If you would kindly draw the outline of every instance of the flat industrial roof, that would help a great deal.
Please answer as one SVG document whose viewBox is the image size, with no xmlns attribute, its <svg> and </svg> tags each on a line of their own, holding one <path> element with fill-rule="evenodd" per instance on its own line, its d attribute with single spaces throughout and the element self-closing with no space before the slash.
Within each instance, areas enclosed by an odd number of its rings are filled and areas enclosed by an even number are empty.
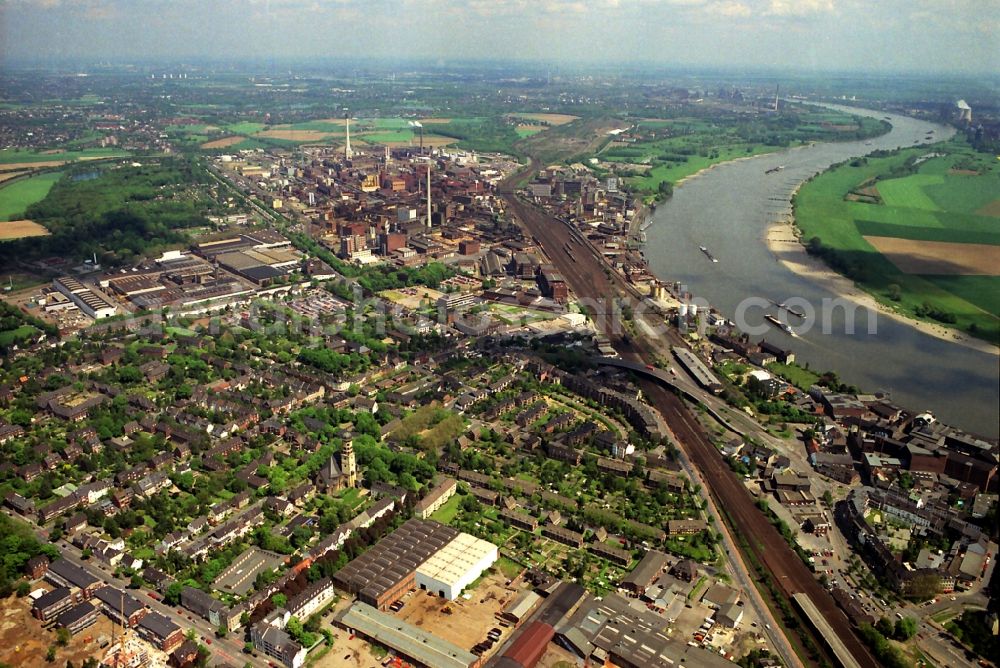
<svg viewBox="0 0 1000 668">
<path fill-rule="evenodd" d="M 441 582 L 452 583 L 457 583 L 472 569 L 482 562 L 489 555 L 496 557 L 498 550 L 497 546 L 486 541 L 464 533 L 460 533 L 450 542 L 435 553 L 417 568 L 417 573 Z"/>
<path fill-rule="evenodd" d="M 366 552 L 352 561 L 334 575 L 334 581 L 348 591 L 355 594 L 362 592 L 374 599 L 412 574 L 431 556 L 454 539 L 459 533 L 456 529 L 433 521 L 411 519 L 380 541 Z"/>
<path fill-rule="evenodd" d="M 388 647 L 413 660 L 437 668 L 467 668 L 478 661 L 479 657 L 421 629 L 363 603 L 356 602 L 336 618 L 341 624 Z"/>
</svg>

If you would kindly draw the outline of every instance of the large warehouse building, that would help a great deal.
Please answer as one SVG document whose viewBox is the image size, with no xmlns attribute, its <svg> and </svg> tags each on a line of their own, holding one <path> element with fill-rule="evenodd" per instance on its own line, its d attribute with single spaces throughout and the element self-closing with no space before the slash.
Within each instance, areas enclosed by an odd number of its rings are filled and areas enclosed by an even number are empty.
<svg viewBox="0 0 1000 668">
<path fill-rule="evenodd" d="M 437 522 L 412 519 L 333 575 L 337 586 L 356 596 L 359 600 L 383 611 L 410 589 L 418 587 L 452 600 L 499 557 L 496 546 Z"/>
<path fill-rule="evenodd" d="M 498 560 L 498 549 L 496 545 L 461 532 L 450 542 L 425 561 L 416 571 L 415 582 L 420 588 L 448 599 L 453 600 L 484 571 Z"/>
<path fill-rule="evenodd" d="M 392 615 L 377 610 L 363 603 L 356 602 L 349 608 L 337 614 L 334 619 L 336 624 L 356 634 L 390 648 L 418 666 L 426 666 L 432 668 L 468 668 L 480 665 L 481 661 L 476 655 L 435 636 L 426 630 L 401 621 Z"/>
</svg>

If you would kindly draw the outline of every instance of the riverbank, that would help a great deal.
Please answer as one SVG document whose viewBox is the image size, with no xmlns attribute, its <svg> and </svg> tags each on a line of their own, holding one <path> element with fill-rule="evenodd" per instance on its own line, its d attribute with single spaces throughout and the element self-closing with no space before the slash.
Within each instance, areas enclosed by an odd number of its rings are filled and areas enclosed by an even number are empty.
<svg viewBox="0 0 1000 668">
<path fill-rule="evenodd" d="M 920 320 L 898 312 L 878 300 L 870 293 L 857 286 L 853 281 L 835 272 L 819 259 L 809 255 L 799 239 L 797 228 L 791 220 L 772 223 L 765 232 L 765 242 L 769 251 L 788 270 L 811 281 L 822 283 L 824 287 L 841 298 L 895 320 L 930 336 L 991 355 L 1000 355 L 1000 349 L 985 341 L 936 323 Z"/>
<path fill-rule="evenodd" d="M 764 155 L 768 155 L 774 151 L 768 151 L 744 156 L 714 163 L 695 172 L 687 176 L 683 177 L 673 184 L 675 188 L 679 187 L 685 183 L 698 177 L 718 167 L 752 159 Z M 791 147 L 795 149 L 800 147 Z"/>
</svg>

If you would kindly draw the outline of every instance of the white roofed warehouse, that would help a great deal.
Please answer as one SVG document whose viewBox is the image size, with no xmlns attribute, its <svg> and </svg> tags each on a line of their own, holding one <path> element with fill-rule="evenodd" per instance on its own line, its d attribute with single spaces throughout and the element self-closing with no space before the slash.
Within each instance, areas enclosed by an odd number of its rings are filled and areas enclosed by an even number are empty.
<svg viewBox="0 0 1000 668">
<path fill-rule="evenodd" d="M 496 545 L 467 534 L 461 533 L 430 557 L 416 570 L 415 581 L 419 588 L 453 601 L 463 590 L 473 582 L 498 559 L 498 549 Z"/>
</svg>

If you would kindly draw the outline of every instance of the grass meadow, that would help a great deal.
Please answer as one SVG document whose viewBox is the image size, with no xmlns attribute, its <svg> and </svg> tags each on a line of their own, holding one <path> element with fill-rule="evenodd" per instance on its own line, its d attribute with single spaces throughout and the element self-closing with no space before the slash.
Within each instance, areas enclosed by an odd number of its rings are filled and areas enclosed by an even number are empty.
<svg viewBox="0 0 1000 668">
<path fill-rule="evenodd" d="M 8 221 L 21 219 L 27 207 L 45 198 L 51 188 L 63 175 L 59 172 L 52 172 L 14 181 L 0 188 L 0 221 Z"/>
<path fill-rule="evenodd" d="M 821 174 L 801 188 L 795 200 L 796 220 L 805 241 L 819 237 L 828 261 L 882 301 L 910 315 L 937 320 L 996 343 L 1000 338 L 1000 275 L 905 274 L 867 242 L 866 236 L 971 244 L 984 244 L 995 247 L 1000 261 L 1000 225 L 996 213 L 1000 199 L 1000 171 L 991 155 L 977 154 L 961 142 L 956 141 L 934 146 L 907 149 L 891 155 L 854 161 Z M 874 185 L 881 202 L 851 201 L 848 193 Z M 943 259 L 961 264 L 960 247 L 956 247 L 956 257 Z"/>
</svg>

